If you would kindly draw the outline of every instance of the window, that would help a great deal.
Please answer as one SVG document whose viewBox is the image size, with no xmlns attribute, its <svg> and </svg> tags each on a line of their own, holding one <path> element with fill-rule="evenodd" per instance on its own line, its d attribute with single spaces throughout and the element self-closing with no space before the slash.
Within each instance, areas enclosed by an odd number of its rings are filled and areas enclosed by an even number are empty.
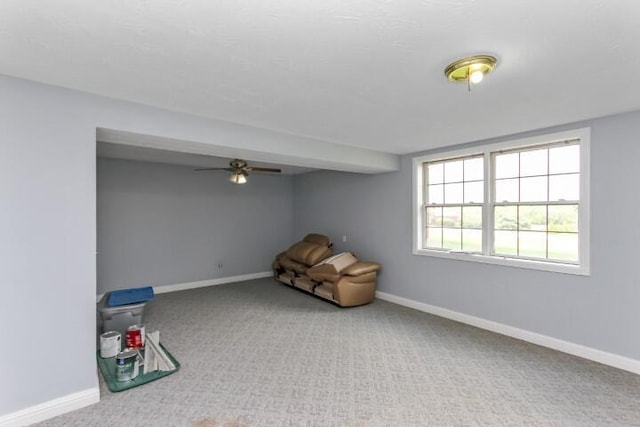
<svg viewBox="0 0 640 427">
<path fill-rule="evenodd" d="M 424 163 L 426 180 L 425 229 L 423 237 L 423 247 L 451 250 L 461 250 L 477 252 L 482 251 L 482 216 L 484 193 L 483 159 L 479 156 L 461 158 Z"/>
<path fill-rule="evenodd" d="M 578 274 L 589 274 L 588 220 L 589 128 L 490 145 L 455 152 L 414 158 L 414 254 L 436 256 Z"/>
</svg>

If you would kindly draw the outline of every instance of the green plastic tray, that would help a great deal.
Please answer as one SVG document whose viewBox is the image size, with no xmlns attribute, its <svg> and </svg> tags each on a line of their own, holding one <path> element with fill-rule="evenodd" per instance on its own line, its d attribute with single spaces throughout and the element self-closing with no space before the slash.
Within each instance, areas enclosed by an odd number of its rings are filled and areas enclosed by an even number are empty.
<svg viewBox="0 0 640 427">
<path fill-rule="evenodd" d="M 115 357 L 105 359 L 101 358 L 98 350 L 97 355 L 98 365 L 106 382 L 109 389 L 113 392 L 118 392 L 133 388 L 156 380 L 167 376 L 177 372 L 180 368 L 180 364 L 161 343 L 160 345 L 169 358 L 175 365 L 176 369 L 172 371 L 156 371 L 145 374 L 140 374 L 135 379 L 127 381 L 117 381 L 115 375 L 115 367 L 116 369 Z"/>
</svg>

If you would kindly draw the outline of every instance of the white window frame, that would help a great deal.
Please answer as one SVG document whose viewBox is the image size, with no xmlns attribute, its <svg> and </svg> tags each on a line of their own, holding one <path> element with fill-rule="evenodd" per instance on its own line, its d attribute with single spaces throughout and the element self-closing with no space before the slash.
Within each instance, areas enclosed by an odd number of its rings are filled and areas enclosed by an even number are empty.
<svg viewBox="0 0 640 427">
<path fill-rule="evenodd" d="M 501 142 L 445 152 L 413 157 L 413 210 L 413 254 L 418 255 L 484 263 L 523 268 L 579 275 L 590 275 L 590 269 L 590 163 L 590 127 Z M 491 162 L 491 153 L 502 150 L 524 149 L 528 147 L 576 139 L 580 140 L 580 192 L 578 226 L 579 246 L 579 264 L 568 263 L 546 260 L 533 260 L 507 256 L 489 255 L 493 231 L 492 205 L 494 186 L 493 168 Z M 483 238 L 483 254 L 422 248 L 424 225 L 424 163 L 479 154 L 484 154 L 484 171 Z"/>
</svg>

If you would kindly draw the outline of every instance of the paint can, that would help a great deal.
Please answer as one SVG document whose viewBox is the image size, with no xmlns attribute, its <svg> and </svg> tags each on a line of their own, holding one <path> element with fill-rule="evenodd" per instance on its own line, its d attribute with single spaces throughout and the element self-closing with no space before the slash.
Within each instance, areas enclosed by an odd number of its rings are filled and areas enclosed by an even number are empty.
<svg viewBox="0 0 640 427">
<path fill-rule="evenodd" d="M 128 349 L 121 352 L 116 356 L 116 362 L 115 373 L 116 381 L 120 382 L 129 381 L 137 377 L 139 373 L 139 369 L 138 352 L 134 350 Z"/>
<path fill-rule="evenodd" d="M 127 348 L 140 349 L 144 347 L 145 341 L 145 325 L 132 325 L 127 328 L 126 335 L 126 344 Z"/>
<path fill-rule="evenodd" d="M 109 331 L 100 335 L 100 358 L 108 358 L 115 357 L 121 350 L 121 334 L 116 331 Z"/>
</svg>

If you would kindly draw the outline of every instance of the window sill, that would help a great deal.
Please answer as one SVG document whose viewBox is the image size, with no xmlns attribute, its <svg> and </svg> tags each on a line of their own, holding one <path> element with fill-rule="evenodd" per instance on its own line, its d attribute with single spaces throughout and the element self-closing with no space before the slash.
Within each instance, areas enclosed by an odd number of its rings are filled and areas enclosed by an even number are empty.
<svg viewBox="0 0 640 427">
<path fill-rule="evenodd" d="M 414 249 L 413 254 L 421 256 L 427 256 L 471 262 L 475 262 L 505 266 L 518 268 L 529 269 L 575 275 L 588 276 L 590 275 L 588 266 L 531 260 L 510 258 L 501 256 L 494 256 L 472 253 L 443 251 L 424 249 Z"/>
</svg>

